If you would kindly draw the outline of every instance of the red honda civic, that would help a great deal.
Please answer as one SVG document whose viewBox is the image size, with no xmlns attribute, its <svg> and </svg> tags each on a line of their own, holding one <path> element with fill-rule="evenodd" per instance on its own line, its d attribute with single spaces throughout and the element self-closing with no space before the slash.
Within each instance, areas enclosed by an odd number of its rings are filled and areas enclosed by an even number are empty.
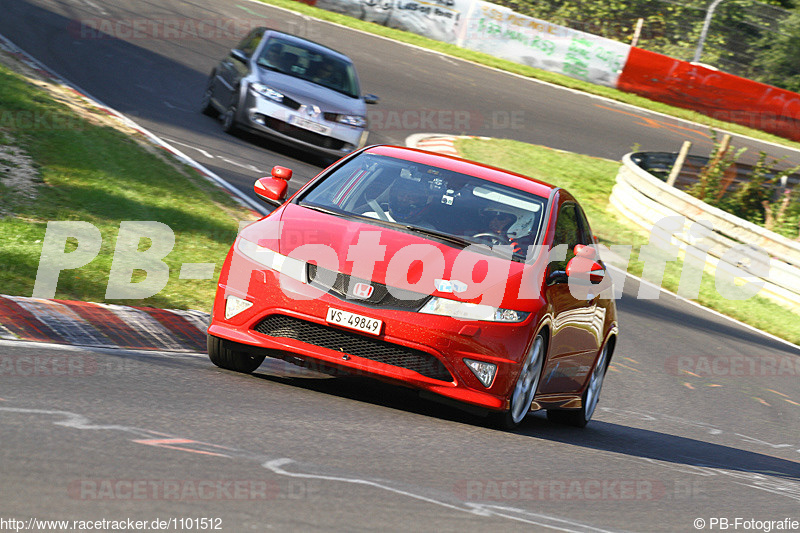
<svg viewBox="0 0 800 533">
<path fill-rule="evenodd" d="M 268 355 L 321 370 L 363 375 L 429 392 L 429 396 L 479 408 L 505 428 L 516 428 L 530 411 L 546 409 L 548 419 L 583 427 L 593 415 L 619 332 L 612 286 L 582 208 L 566 190 L 521 175 L 449 156 L 394 146 L 373 146 L 358 151 L 330 166 L 286 201 L 291 170 L 279 166 L 254 184 L 257 195 L 278 207 L 271 214 L 242 229 L 231 249 L 221 272 L 208 333 L 208 354 L 216 366 L 240 372 L 253 373 Z"/>
</svg>

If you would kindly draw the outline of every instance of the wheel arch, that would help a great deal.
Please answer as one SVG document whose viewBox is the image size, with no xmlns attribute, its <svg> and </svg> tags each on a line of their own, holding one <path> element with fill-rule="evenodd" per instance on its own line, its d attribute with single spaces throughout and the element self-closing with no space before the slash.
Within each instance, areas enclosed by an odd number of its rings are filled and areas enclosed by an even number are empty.
<svg viewBox="0 0 800 533">
<path fill-rule="evenodd" d="M 606 371 L 609 367 L 612 359 L 615 352 L 618 334 L 616 331 L 612 331 L 608 336 L 605 342 L 605 346 L 607 346 L 608 352 L 606 358 Z"/>
</svg>

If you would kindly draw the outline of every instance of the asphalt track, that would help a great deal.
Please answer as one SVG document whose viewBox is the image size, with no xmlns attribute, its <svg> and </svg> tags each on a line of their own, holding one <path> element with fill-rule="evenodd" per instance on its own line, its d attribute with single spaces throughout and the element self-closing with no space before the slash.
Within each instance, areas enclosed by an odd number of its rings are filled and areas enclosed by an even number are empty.
<svg viewBox="0 0 800 533">
<path fill-rule="evenodd" d="M 266 364 L 252 377 L 216 369 L 203 354 L 73 347 L 0 340 L 0 519 L 98 520 L 196 518 L 219 519 L 222 531 L 419 530 L 693 531 L 710 528 L 713 519 L 800 520 L 800 423 L 799 350 L 670 296 L 638 301 L 636 280 L 628 279 L 619 307 L 623 332 L 595 419 L 584 431 L 555 426 L 535 414 L 515 433 L 502 433 L 485 426 L 481 419 L 419 398 L 410 391 L 358 379 L 322 379 L 282 365 Z M 412 114 L 421 110 L 474 111 L 477 118 L 503 111 L 524 110 L 524 128 L 475 127 L 470 133 L 514 138 L 616 159 L 638 142 L 642 149 L 674 150 L 691 130 L 699 136 L 701 128 L 664 118 L 644 118 L 641 112 L 329 26 L 302 22 L 280 11 L 245 2 L 105 2 L 98 0 L 0 1 L 0 32 L 76 85 L 167 139 L 231 182 L 249 190 L 255 175 L 280 162 L 307 180 L 320 169 L 294 151 L 220 133 L 218 124 L 194 111 L 208 70 L 236 39 L 99 39 L 75 37 L 73 21 L 88 18 L 154 20 L 264 17 L 272 27 L 297 28 L 350 54 L 359 65 L 365 90 L 382 96 L 381 109 Z M 400 128 L 374 131 L 369 141 L 400 143 L 415 130 Z"/>
</svg>

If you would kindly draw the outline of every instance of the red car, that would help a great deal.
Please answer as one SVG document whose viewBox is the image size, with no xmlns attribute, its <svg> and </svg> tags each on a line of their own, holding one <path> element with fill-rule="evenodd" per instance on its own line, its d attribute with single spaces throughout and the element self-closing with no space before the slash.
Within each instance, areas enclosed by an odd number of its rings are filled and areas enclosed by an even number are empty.
<svg viewBox="0 0 800 533">
<path fill-rule="evenodd" d="M 256 194 L 279 208 L 241 231 L 231 249 L 221 272 L 208 333 L 208 351 L 211 361 L 219 367 L 250 374 L 269 356 L 323 370 L 346 371 L 426 391 L 437 397 L 481 408 L 505 428 L 515 428 L 531 410 L 547 409 L 548 419 L 583 427 L 592 416 L 619 333 L 610 279 L 596 251 L 590 227 L 577 201 L 565 190 L 521 175 L 452 157 L 396 146 L 373 146 L 358 151 L 327 168 L 288 200 L 284 200 L 292 170 L 278 167 L 255 183 Z"/>
</svg>

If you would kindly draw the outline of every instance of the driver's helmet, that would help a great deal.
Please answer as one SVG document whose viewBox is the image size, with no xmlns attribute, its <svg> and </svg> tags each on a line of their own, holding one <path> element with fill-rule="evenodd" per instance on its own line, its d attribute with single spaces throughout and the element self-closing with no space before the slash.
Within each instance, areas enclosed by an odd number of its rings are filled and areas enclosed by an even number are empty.
<svg viewBox="0 0 800 533">
<path fill-rule="evenodd" d="M 516 215 L 507 211 L 493 208 L 488 208 L 483 211 L 483 216 L 487 219 L 490 232 L 500 235 L 506 236 L 509 229 L 517 220 Z"/>
<path fill-rule="evenodd" d="M 399 222 L 414 222 L 418 219 L 428 203 L 429 195 L 424 181 L 418 181 L 400 176 L 393 184 L 390 192 L 389 205 L 389 212 L 393 219 Z"/>
<path fill-rule="evenodd" d="M 267 48 L 264 54 L 264 56 L 268 63 L 272 66 L 278 66 L 283 50 L 283 45 L 279 43 L 271 43 Z"/>
</svg>

